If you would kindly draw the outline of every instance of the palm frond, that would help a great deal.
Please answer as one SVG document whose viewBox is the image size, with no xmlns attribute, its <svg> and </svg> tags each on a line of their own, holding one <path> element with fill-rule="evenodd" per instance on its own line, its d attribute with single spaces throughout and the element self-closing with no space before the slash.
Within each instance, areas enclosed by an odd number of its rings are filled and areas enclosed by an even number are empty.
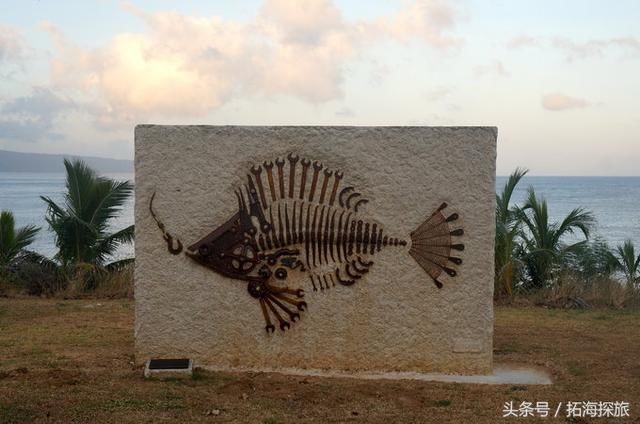
<svg viewBox="0 0 640 424">
<path fill-rule="evenodd" d="M 113 253 L 118 245 L 132 239 L 132 230 L 125 229 L 110 235 L 108 233 L 110 221 L 120 213 L 123 205 L 133 194 L 133 185 L 128 182 L 120 182 L 99 176 L 82 161 L 65 159 L 64 163 L 66 171 L 66 191 L 64 205 L 60 205 L 47 197 L 41 197 L 47 205 L 47 215 L 46 220 L 55 235 L 55 242 L 59 250 L 56 256 L 65 267 L 70 264 L 87 263 L 99 266 Z"/>
<path fill-rule="evenodd" d="M 24 262 L 35 263 L 42 266 L 47 269 L 53 271 L 57 271 L 59 268 L 59 264 L 53 260 L 43 255 L 33 251 L 28 250 L 24 250 L 20 255 L 18 260 Z"/>
<path fill-rule="evenodd" d="M 92 213 L 88 224 L 98 228 L 103 228 L 109 220 L 116 217 L 124 204 L 129 198 L 133 192 L 133 186 L 130 182 L 126 181 L 121 182 L 108 180 L 104 180 L 96 185 L 94 194 L 95 198 L 98 203 L 92 208 Z"/>
<path fill-rule="evenodd" d="M 109 235 L 99 241 L 96 246 L 95 253 L 98 263 L 101 263 L 109 257 L 113 255 L 115 251 L 120 245 L 133 242 L 135 235 L 135 226 L 132 225 L 119 231 Z"/>
<path fill-rule="evenodd" d="M 541 287 L 553 281 L 555 273 L 572 260 L 571 258 L 586 248 L 586 240 L 576 242 L 572 244 L 563 243 L 565 236 L 581 231 L 587 240 L 595 223 L 594 215 L 582 208 L 577 208 L 572 211 L 560 222 L 550 222 L 548 204 L 545 198 L 536 196 L 535 190 L 531 187 L 523 206 L 515 209 L 517 217 L 522 223 L 522 228 L 519 235 L 523 243 L 523 260 L 526 264 L 528 276 L 534 286 Z"/>
<path fill-rule="evenodd" d="M 15 224 L 15 218 L 11 212 L 5 210 L 0 213 L 0 266 L 7 267 L 15 260 L 17 256 L 21 254 L 26 247 L 33 243 L 37 234 L 41 229 L 33 225 L 24 226 L 16 229 Z"/>
<path fill-rule="evenodd" d="M 505 223 L 509 221 L 511 216 L 510 204 L 513 193 L 522 178 L 528 173 L 528 169 L 522 168 L 516 168 L 516 170 L 511 174 L 506 182 L 500 195 L 496 195 L 496 202 L 497 206 L 496 213 L 496 217 L 498 221 Z"/>
<path fill-rule="evenodd" d="M 495 265 L 494 295 L 497 297 L 504 295 L 510 296 L 513 292 L 515 282 L 522 266 L 522 263 L 516 254 L 516 239 L 519 233 L 521 223 L 517 217 L 517 213 L 516 208 L 510 206 L 513 193 L 516 187 L 520 181 L 529 170 L 517 168 L 510 176 L 500 194 L 496 194 L 496 212 L 495 216 L 496 222 L 495 247 Z"/>
<path fill-rule="evenodd" d="M 40 228 L 33 225 L 28 225 L 17 229 L 15 237 L 15 245 L 17 249 L 21 250 L 25 248 L 31 244 L 35 241 L 36 236 L 40 230 Z"/>
<path fill-rule="evenodd" d="M 626 240 L 623 244 L 616 247 L 616 251 L 618 262 L 618 267 L 626 277 L 628 282 L 633 283 L 637 280 L 640 266 L 640 255 L 636 256 L 634 243 L 630 240 Z"/>
<path fill-rule="evenodd" d="M 67 211 L 78 217 L 82 217 L 86 206 L 90 198 L 96 176 L 95 172 L 82 161 L 77 159 L 71 160 L 64 158 L 64 164 L 66 171 L 66 185 L 67 191 L 65 196 L 67 207 Z"/>
<path fill-rule="evenodd" d="M 563 235 L 568 234 L 574 234 L 575 229 L 579 229 L 588 240 L 591 230 L 595 223 L 595 216 L 589 211 L 587 211 L 583 208 L 576 208 L 571 211 L 564 219 L 558 227 L 556 233 L 555 241 L 558 242 Z"/>
<path fill-rule="evenodd" d="M 10 211 L 4 210 L 0 212 L 0 246 L 3 246 L 13 244 L 13 239 L 15 232 L 15 220 L 13 215 Z"/>
</svg>

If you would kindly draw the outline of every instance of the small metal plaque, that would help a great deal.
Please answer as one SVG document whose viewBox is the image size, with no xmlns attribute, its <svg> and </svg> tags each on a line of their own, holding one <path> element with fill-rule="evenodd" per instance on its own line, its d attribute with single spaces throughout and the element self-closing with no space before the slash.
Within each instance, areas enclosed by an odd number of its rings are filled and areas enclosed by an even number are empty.
<svg viewBox="0 0 640 424">
<path fill-rule="evenodd" d="M 144 376 L 147 378 L 154 376 L 159 377 L 188 377 L 192 375 L 193 366 L 193 362 L 191 359 L 181 358 L 176 359 L 151 359 L 146 362 L 144 372 Z"/>
<path fill-rule="evenodd" d="M 149 362 L 149 370 L 156 370 L 183 369 L 188 369 L 190 365 L 190 359 L 151 359 Z"/>
</svg>

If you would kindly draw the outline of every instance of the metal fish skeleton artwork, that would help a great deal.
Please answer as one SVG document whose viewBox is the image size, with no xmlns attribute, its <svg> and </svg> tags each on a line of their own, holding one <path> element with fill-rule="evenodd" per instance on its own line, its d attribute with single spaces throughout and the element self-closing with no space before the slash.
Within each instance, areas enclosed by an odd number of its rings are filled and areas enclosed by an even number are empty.
<svg viewBox="0 0 640 424">
<path fill-rule="evenodd" d="M 319 163 L 288 154 L 288 168 L 285 160 L 279 158 L 272 162 L 252 167 L 247 176 L 247 182 L 235 191 L 239 209 L 229 220 L 186 249 L 186 256 L 224 276 L 246 282 L 249 294 L 259 302 L 268 332 L 275 332 L 275 321 L 282 330 L 290 328 L 290 323 L 300 320 L 300 313 L 307 308 L 302 287 L 290 287 L 286 282 L 292 271 L 307 274 L 303 280 L 314 291 L 325 291 L 338 285 L 350 286 L 361 280 L 374 266 L 373 256 L 386 247 L 408 252 L 431 278 L 438 288 L 442 288 L 441 276 L 444 272 L 451 277 L 457 276 L 456 267 L 462 264 L 461 258 L 452 255 L 452 251 L 463 251 L 465 246 L 455 240 L 463 235 L 463 229 L 454 226 L 459 217 L 457 213 L 446 214 L 447 203 L 442 203 L 410 236 L 410 245 L 408 249 L 406 240 L 388 235 L 381 224 L 363 216 L 361 207 L 368 202 L 353 186 L 341 186 L 344 173 L 330 170 Z M 169 234 L 153 209 L 154 191 L 149 204 L 150 213 L 160 229 L 171 253 L 178 254 L 183 250 L 182 243 Z"/>
</svg>

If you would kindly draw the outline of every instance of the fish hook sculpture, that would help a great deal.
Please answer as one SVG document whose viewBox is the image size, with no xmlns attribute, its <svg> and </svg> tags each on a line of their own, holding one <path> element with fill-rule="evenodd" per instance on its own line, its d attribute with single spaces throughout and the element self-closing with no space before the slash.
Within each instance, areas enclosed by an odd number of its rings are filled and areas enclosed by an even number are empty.
<svg viewBox="0 0 640 424">
<path fill-rule="evenodd" d="M 410 247 L 406 240 L 388 235 L 381 224 L 364 216 L 360 208 L 369 201 L 352 186 L 341 187 L 343 173 L 329 170 L 320 163 L 301 158 L 298 174 L 298 156 L 288 154 L 289 167 L 285 178 L 284 158 L 252 167 L 247 175 L 247 182 L 235 191 L 239 209 L 229 220 L 187 248 L 185 254 L 200 264 L 224 276 L 246 282 L 248 292 L 260 305 L 268 334 L 275 331 L 275 322 L 284 331 L 301 318 L 299 314 L 307 308 L 302 287 L 290 287 L 286 281 L 292 272 L 303 272 L 313 291 L 325 291 L 337 285 L 352 286 L 373 268 L 375 254 L 386 248 L 393 248 L 409 254 L 428 275 L 439 289 L 443 287 L 442 275 L 455 276 L 462 259 L 452 253 L 464 251 L 464 245 L 456 240 L 465 233 L 456 223 L 460 216 L 456 213 L 446 214 L 447 204 L 443 202 L 410 236 Z M 168 233 L 153 208 L 154 192 L 149 203 L 150 214 L 162 232 L 170 253 L 179 254 L 183 249 L 181 242 Z M 266 172 L 266 185 L 262 176 L 263 168 Z M 275 161 L 277 172 L 272 172 Z"/>
</svg>

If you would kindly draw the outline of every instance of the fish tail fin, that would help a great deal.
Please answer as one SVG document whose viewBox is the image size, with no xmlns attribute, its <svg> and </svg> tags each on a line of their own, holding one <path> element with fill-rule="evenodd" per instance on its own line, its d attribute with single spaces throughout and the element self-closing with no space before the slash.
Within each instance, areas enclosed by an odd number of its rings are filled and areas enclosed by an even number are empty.
<svg viewBox="0 0 640 424">
<path fill-rule="evenodd" d="M 456 256 L 452 256 L 452 250 L 461 251 L 465 249 L 463 244 L 457 243 L 455 239 L 463 235 L 464 231 L 456 223 L 459 217 L 458 213 L 447 215 L 445 211 L 448 205 L 443 202 L 437 210 L 411 233 L 411 246 L 408 252 L 433 280 L 438 288 L 442 288 L 443 284 L 439 279 L 443 272 L 454 278 L 458 274 L 454 267 L 462 263 L 462 259 Z"/>
</svg>

